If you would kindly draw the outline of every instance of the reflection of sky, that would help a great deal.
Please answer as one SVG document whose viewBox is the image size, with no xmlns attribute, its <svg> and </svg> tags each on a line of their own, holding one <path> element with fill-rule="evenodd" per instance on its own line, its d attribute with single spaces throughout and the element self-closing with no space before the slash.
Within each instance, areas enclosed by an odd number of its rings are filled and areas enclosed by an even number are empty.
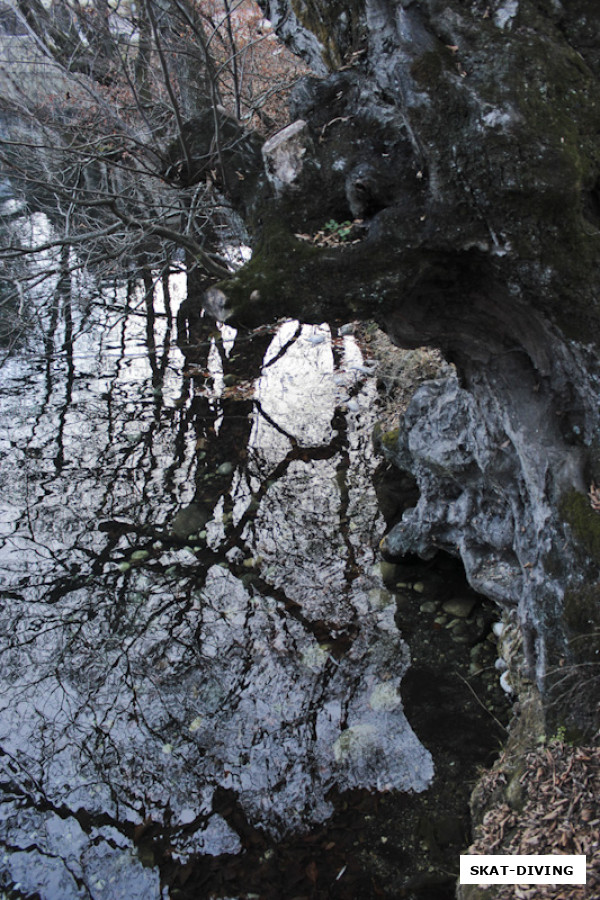
<svg viewBox="0 0 600 900">
<path fill-rule="evenodd" d="M 333 358 L 329 330 L 326 326 L 304 326 L 299 337 L 290 347 L 282 358 L 273 362 L 276 355 L 294 335 L 298 322 L 289 322 L 278 330 L 265 356 L 265 363 L 262 374 L 257 383 L 256 395 L 263 411 L 278 426 L 297 440 L 300 445 L 311 446 L 327 443 L 331 440 L 331 421 L 335 407 L 335 385 L 332 378 L 333 370 Z M 265 419 L 258 417 L 250 442 L 264 453 L 266 448 L 271 448 L 274 455 L 279 455 L 276 448 L 285 444 L 285 438 Z"/>
<path fill-rule="evenodd" d="M 21 792 L 0 804 L 0 834 L 11 847 L 10 877 L 47 898 L 158 898 L 157 876 L 138 862 L 125 825 L 171 820 L 170 840 L 176 854 L 239 852 L 239 837 L 211 807 L 216 787 L 232 789 L 250 822 L 276 834 L 321 822 L 332 812 L 326 793 L 332 788 L 423 790 L 432 776 L 431 760 L 406 721 L 399 698 L 399 683 L 408 663 L 407 649 L 394 623 L 394 605 L 373 565 L 382 526 L 370 477 L 376 465 L 370 437 L 376 393 L 353 337 L 332 340 L 328 327 L 286 323 L 277 330 L 255 377 L 255 403 L 247 429 L 247 464 L 227 446 L 217 461 L 231 462 L 232 474 L 219 483 L 200 463 L 238 414 L 235 401 L 223 399 L 223 366 L 237 349 L 228 331 L 225 344 L 207 340 L 204 360 L 222 380 L 207 400 L 186 386 L 186 363 L 170 337 L 159 283 L 155 293 L 155 324 L 149 345 L 142 289 L 73 298 L 74 349 L 65 352 L 63 307 L 45 341 L 54 351 L 47 363 L 32 343 L 0 372 L 1 546 L 5 603 L 0 609 L 0 641 L 3 682 L 0 703 L 0 764 Z M 213 521 L 183 546 L 160 540 L 177 514 L 196 498 L 212 510 Z M 335 639 L 351 628 L 348 652 L 336 657 Z M 183 296 L 180 276 L 169 285 L 174 310 Z M 98 526 L 114 520 L 128 524 L 124 535 Z M 93 817 L 88 831 L 71 811 L 80 809 Z"/>
</svg>

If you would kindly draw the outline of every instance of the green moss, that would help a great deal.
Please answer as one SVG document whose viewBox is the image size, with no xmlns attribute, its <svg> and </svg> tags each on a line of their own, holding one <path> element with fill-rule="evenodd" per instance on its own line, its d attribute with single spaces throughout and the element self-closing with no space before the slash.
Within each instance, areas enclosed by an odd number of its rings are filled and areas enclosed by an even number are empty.
<svg viewBox="0 0 600 900">
<path fill-rule="evenodd" d="M 568 630 L 569 648 L 578 662 L 587 662 L 600 663 L 600 585 L 593 585 L 569 590 L 565 593 L 564 606 L 564 620 Z"/>
<path fill-rule="evenodd" d="M 249 262 L 231 278 L 216 285 L 226 294 L 229 304 L 234 311 L 235 320 L 249 327 L 276 319 L 282 314 L 282 286 L 289 284 L 289 271 L 297 272 L 295 303 L 286 302 L 284 306 L 286 313 L 293 315 L 296 309 L 308 304 L 308 298 L 304 300 L 304 289 L 310 281 L 308 274 L 318 260 L 321 250 L 311 244 L 297 239 L 280 223 L 273 221 L 263 227 L 260 239 Z"/>
<path fill-rule="evenodd" d="M 600 589 L 595 568 L 590 571 L 583 561 L 579 575 L 580 583 L 574 584 L 565 592 L 562 617 L 568 652 L 566 662 L 563 668 L 556 669 L 549 682 L 553 699 L 551 706 L 555 727 L 566 726 L 570 740 L 577 739 L 573 729 L 581 729 L 587 734 L 598 728 L 597 684 L 600 673 Z M 564 496 L 559 507 L 561 514 L 568 523 L 578 544 L 596 563 L 600 563 L 600 516 L 591 509 L 588 498 L 584 494 L 573 491 Z"/>
<path fill-rule="evenodd" d="M 564 625 L 567 653 L 558 667 L 548 673 L 547 684 L 547 696 L 548 730 L 569 743 L 581 744 L 598 731 L 600 713 L 597 702 L 600 679 L 600 584 L 589 584 L 573 587 L 565 592 L 562 621 Z"/>
<path fill-rule="evenodd" d="M 592 510 L 588 497 L 582 493 L 575 491 L 571 491 L 562 497 L 559 507 L 559 511 L 562 518 L 570 527 L 576 541 L 596 563 L 600 565 L 600 515 Z"/>
<path fill-rule="evenodd" d="M 386 449 L 393 450 L 396 446 L 398 441 L 399 433 L 399 427 L 392 430 L 384 433 L 380 437 L 381 442 Z"/>
<path fill-rule="evenodd" d="M 286 207 L 280 208 L 278 201 L 275 206 L 261 207 L 261 215 L 256 229 L 260 234 L 251 260 L 231 277 L 212 286 L 224 293 L 233 316 L 228 320 L 235 326 L 252 327 L 280 318 L 281 314 L 307 322 L 346 320 L 372 315 L 374 305 L 378 303 L 380 310 L 392 298 L 396 298 L 407 278 L 412 276 L 412 265 L 422 265 L 422 253 L 414 253 L 414 261 L 407 252 L 403 269 L 399 269 L 395 254 L 390 254 L 388 242 L 380 242 L 374 246 L 364 242 L 357 245 L 341 243 L 332 247 L 321 247 L 295 237 L 287 220 Z"/>
<path fill-rule="evenodd" d="M 524 787 L 522 783 L 523 776 L 526 770 L 525 758 L 520 758 L 515 767 L 506 786 L 505 793 L 506 801 L 511 808 L 518 812 L 522 812 L 526 801 L 526 796 Z"/>
<path fill-rule="evenodd" d="M 492 52 L 485 45 L 486 31 L 480 31 L 481 46 L 471 47 L 465 66 L 482 99 L 488 102 L 491 109 L 516 111 L 508 128 L 496 133 L 493 158 L 501 162 L 497 181 L 492 177 L 487 201 L 491 210 L 503 210 L 505 226 L 516 259 L 523 261 L 523 277 L 528 279 L 533 292 L 537 278 L 535 268 L 538 260 L 551 259 L 552 284 L 543 297 L 559 323 L 571 336 L 581 339 L 590 328 L 590 320 L 599 317 L 590 285 L 596 284 L 598 252 L 600 248 L 597 222 L 589 220 L 588 192 L 594 191 L 598 180 L 600 151 L 596 137 L 599 96 L 597 82 L 579 54 L 552 29 L 532 4 L 520 10 L 522 28 L 506 36 L 490 33 L 487 37 L 494 42 L 493 65 L 488 64 Z M 477 158 L 478 148 L 474 148 L 473 157 L 462 162 L 473 172 L 487 164 Z"/>
<path fill-rule="evenodd" d="M 291 0 L 291 7 L 301 24 L 316 36 L 324 48 L 323 61 L 330 70 L 339 69 L 349 55 L 359 48 L 366 34 L 364 10 L 364 0 L 330 0 L 326 3 L 309 0 Z"/>
</svg>

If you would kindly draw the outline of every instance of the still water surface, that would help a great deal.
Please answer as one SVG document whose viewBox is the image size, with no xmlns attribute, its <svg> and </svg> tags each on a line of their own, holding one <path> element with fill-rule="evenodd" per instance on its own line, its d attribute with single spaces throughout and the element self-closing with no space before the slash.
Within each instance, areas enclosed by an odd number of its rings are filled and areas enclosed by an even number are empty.
<svg viewBox="0 0 600 900">
<path fill-rule="evenodd" d="M 141 851 L 144 833 L 160 834 L 174 863 L 244 853 L 246 828 L 257 829 L 276 841 L 309 830 L 332 816 L 332 795 L 355 788 L 376 792 L 423 791 L 433 779 L 433 761 L 405 718 L 398 687 L 408 666 L 408 650 L 394 621 L 395 601 L 382 582 L 375 551 L 384 529 L 371 479 L 377 464 L 371 441 L 376 395 L 375 381 L 353 335 L 287 321 L 248 336 L 197 323 L 192 336 L 175 319 L 184 297 L 184 275 L 105 287 L 58 273 L 26 343 L 6 361 L 0 373 L 1 458 L 0 759 L 2 778 L 0 833 L 3 848 L 0 888 L 46 900 L 149 900 L 170 895 L 153 860 Z"/>
</svg>

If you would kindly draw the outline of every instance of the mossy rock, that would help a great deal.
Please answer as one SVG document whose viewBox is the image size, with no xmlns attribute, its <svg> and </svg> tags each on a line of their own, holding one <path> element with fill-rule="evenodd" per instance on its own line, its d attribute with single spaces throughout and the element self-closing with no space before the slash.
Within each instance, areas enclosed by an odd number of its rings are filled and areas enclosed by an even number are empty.
<svg viewBox="0 0 600 900">
<path fill-rule="evenodd" d="M 578 662 L 587 662 L 600 663 L 600 585 L 592 585 L 577 589 L 573 588 L 565 592 L 564 609 L 564 620 L 568 630 L 569 647 Z"/>
<path fill-rule="evenodd" d="M 522 811 L 526 801 L 526 796 L 523 784 L 521 782 L 525 769 L 524 760 L 518 766 L 507 784 L 505 794 L 508 805 L 514 810 L 518 812 Z"/>
<path fill-rule="evenodd" d="M 399 428 L 396 428 L 382 434 L 381 433 L 380 439 L 382 444 L 386 449 L 390 450 L 394 450 L 398 442 L 399 434 Z"/>
<path fill-rule="evenodd" d="M 581 492 L 569 491 L 561 500 L 559 510 L 561 517 L 570 527 L 576 541 L 595 562 L 600 566 L 600 515 L 592 509 L 588 497 Z"/>
<path fill-rule="evenodd" d="M 300 22 L 318 38 L 323 47 L 323 61 L 330 70 L 337 70 L 347 58 L 361 46 L 366 36 L 366 29 L 364 19 L 364 0 L 330 0 L 325 4 L 307 0 L 291 0 L 291 7 Z"/>
</svg>

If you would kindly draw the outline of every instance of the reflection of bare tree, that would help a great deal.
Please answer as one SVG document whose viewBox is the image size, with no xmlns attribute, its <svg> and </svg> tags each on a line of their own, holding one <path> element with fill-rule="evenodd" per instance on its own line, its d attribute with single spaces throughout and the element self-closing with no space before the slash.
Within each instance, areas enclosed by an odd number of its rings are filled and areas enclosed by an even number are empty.
<svg viewBox="0 0 600 900">
<path fill-rule="evenodd" d="M 241 217 L 246 213 L 262 169 L 260 123 L 276 130 L 281 115 L 279 95 L 286 92 L 299 74 L 298 66 L 282 47 L 275 56 L 259 30 L 261 12 L 248 0 L 236 3 L 181 0 L 171 3 L 148 0 L 137 4 L 123 3 L 22 0 L 11 4 L 10 33 L 0 32 L 0 165 L 19 201 L 49 216 L 55 229 L 42 246 L 17 237 L 12 229 L 1 229 L 0 252 L 7 273 L 0 294 L 0 313 L 5 310 L 4 327 L 16 325 L 21 295 L 29 306 L 30 275 L 22 263 L 63 246 L 73 250 L 69 266 L 105 278 L 148 267 L 166 274 L 174 260 L 185 260 L 191 296 L 199 297 L 209 279 L 222 278 L 234 270 L 226 245 L 248 242 Z"/>
<path fill-rule="evenodd" d="M 165 327 L 162 342 L 162 346 L 159 357 L 156 342 L 155 327 L 156 323 L 155 294 L 156 281 L 151 270 L 147 268 L 141 272 L 145 292 L 146 320 L 146 343 L 152 374 L 152 384 L 158 402 L 169 358 L 169 354 L 173 315 L 171 305 L 169 277 L 167 272 L 163 270 L 160 276 L 160 283 L 163 298 Z M 160 404 L 156 412 L 160 414 Z"/>
<path fill-rule="evenodd" d="M 93 294 L 81 310 L 69 275 L 56 282 L 40 367 L 30 366 L 23 391 L 23 365 L 4 368 L 4 391 L 13 397 L 14 442 L 0 476 L 7 507 L 0 542 L 5 564 L 5 604 L 1 611 L 0 764 L 5 771 L 2 837 L 11 851 L 12 881 L 20 879 L 19 852 L 28 855 L 27 890 L 46 883 L 49 864 L 61 880 L 62 897 L 93 896 L 98 875 L 124 879 L 121 896 L 158 897 L 157 872 L 143 869 L 133 854 L 133 843 L 157 829 L 179 855 L 237 853 L 247 831 L 261 824 L 275 834 L 323 820 L 332 811 L 327 791 L 341 785 L 424 787 L 430 774 L 430 760 L 404 719 L 397 689 L 406 665 L 405 649 L 371 568 L 370 534 L 377 514 L 362 455 L 369 430 L 337 411 L 336 395 L 323 387 L 335 368 L 325 340 L 314 373 L 326 411 L 305 408 L 305 416 L 325 423 L 321 440 L 297 430 L 296 409 L 309 385 L 301 368 L 299 388 L 292 363 L 311 353 L 310 335 L 294 326 L 277 342 L 270 333 L 237 341 L 208 332 L 182 355 L 172 341 L 170 325 L 178 285 L 148 272 L 141 283 Z M 266 385 L 283 380 L 291 406 L 271 406 Z M 339 520 L 360 503 L 356 534 Z M 260 401 L 247 394 L 247 386 L 261 376 Z M 181 516 L 192 509 L 197 516 L 190 531 Z M 225 796 L 235 797 L 235 814 L 226 812 Z M 75 835 L 66 851 L 58 846 L 67 832 Z"/>
</svg>

